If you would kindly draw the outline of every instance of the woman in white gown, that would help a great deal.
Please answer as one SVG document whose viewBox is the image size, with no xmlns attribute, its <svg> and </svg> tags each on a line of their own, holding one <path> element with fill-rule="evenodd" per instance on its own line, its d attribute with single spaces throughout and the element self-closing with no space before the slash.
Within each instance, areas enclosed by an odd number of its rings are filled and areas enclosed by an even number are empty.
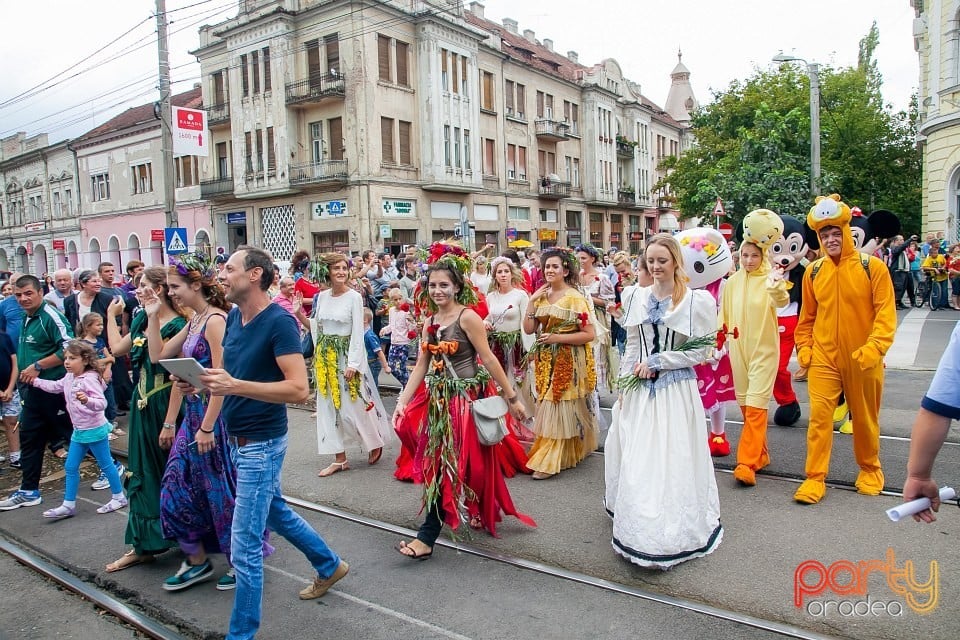
<svg viewBox="0 0 960 640">
<path fill-rule="evenodd" d="M 348 286 L 350 270 L 346 257 L 341 254 L 326 254 L 315 259 L 317 280 L 329 282 L 330 287 L 317 295 L 315 316 L 318 330 L 314 360 L 317 384 L 317 429 L 319 454 L 335 454 L 335 461 L 319 472 L 321 478 L 349 469 L 345 449 L 345 442 L 351 441 L 367 451 L 369 465 L 379 461 L 385 441 L 390 438 L 391 430 L 388 417 L 369 369 L 364 343 L 363 306 L 362 296 Z"/>
<path fill-rule="evenodd" d="M 690 340 L 715 334 L 717 319 L 714 301 L 708 292 L 687 289 L 678 242 L 667 234 L 657 234 L 649 242 L 644 256 L 655 283 L 649 287 L 629 287 L 623 291 L 621 324 L 627 329 L 627 343 L 619 375 L 635 375 L 643 381 L 625 388 L 615 406 L 605 450 L 605 506 L 613 521 L 613 549 L 633 563 L 646 567 L 666 569 L 683 561 L 711 553 L 722 540 L 723 531 L 719 519 L 719 498 L 706 435 L 706 423 L 693 366 L 706 360 L 711 347 L 683 349 L 681 345 Z"/>
</svg>

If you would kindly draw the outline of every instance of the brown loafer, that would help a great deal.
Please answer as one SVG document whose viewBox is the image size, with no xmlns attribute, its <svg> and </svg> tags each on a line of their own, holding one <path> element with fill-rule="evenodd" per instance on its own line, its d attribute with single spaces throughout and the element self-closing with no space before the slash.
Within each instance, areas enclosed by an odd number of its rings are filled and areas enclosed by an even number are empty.
<svg viewBox="0 0 960 640">
<path fill-rule="evenodd" d="M 347 575 L 349 571 L 349 565 L 345 561 L 341 560 L 340 564 L 329 578 L 324 579 L 317 576 L 311 585 L 305 588 L 298 593 L 301 600 L 308 600 L 318 598 L 322 596 L 337 582 Z"/>
</svg>

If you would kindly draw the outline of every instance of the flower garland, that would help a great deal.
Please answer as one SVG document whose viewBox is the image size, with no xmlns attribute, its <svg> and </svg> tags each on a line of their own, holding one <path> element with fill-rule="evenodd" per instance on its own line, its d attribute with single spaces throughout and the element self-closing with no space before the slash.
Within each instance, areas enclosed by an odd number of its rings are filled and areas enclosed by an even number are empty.
<svg viewBox="0 0 960 640">
<path fill-rule="evenodd" d="M 472 267 L 470 258 L 466 251 L 458 245 L 444 242 L 435 242 L 425 249 L 421 248 L 418 252 L 418 256 L 423 264 L 430 266 L 439 263 L 445 263 L 451 268 L 459 273 L 464 281 L 464 285 L 456 296 L 456 300 L 460 305 L 469 306 L 477 304 L 479 300 L 478 291 L 471 281 L 466 277 Z M 417 306 L 434 315 L 438 310 L 430 296 L 425 282 L 415 293 Z"/>
<path fill-rule="evenodd" d="M 341 393 L 339 381 L 340 370 L 339 361 L 341 357 L 345 358 L 349 349 L 350 336 L 344 336 L 320 334 L 317 339 L 314 359 L 316 380 L 318 392 L 324 397 L 330 397 L 336 410 L 341 409 Z M 358 371 L 351 379 L 346 381 L 350 401 L 356 401 L 360 395 L 361 376 Z"/>
<path fill-rule="evenodd" d="M 213 278 L 215 274 L 213 266 L 208 256 L 200 251 L 192 253 L 181 254 L 179 258 L 170 257 L 169 264 L 174 267 L 179 275 L 184 277 L 188 275 L 190 271 L 195 271 L 199 273 L 202 278 Z"/>
</svg>

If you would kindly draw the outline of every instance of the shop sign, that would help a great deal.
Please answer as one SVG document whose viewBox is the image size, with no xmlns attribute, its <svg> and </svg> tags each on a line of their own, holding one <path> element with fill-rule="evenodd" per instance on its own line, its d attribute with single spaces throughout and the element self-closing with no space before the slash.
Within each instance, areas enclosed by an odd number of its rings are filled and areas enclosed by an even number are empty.
<svg viewBox="0 0 960 640">
<path fill-rule="evenodd" d="M 340 200 L 334 200 L 332 201 L 316 202 L 311 204 L 312 213 L 313 219 L 336 218 L 348 216 L 347 202 Z"/>
<path fill-rule="evenodd" d="M 411 200 L 401 200 L 383 198 L 382 203 L 383 217 L 416 217 L 416 202 Z"/>
<path fill-rule="evenodd" d="M 228 212 L 226 215 L 226 221 L 229 226 L 234 224 L 239 225 L 246 225 L 246 211 L 241 211 L 239 212 Z"/>
<path fill-rule="evenodd" d="M 52 246 L 54 250 L 65 250 L 65 240 L 61 239 L 53 239 Z"/>
<path fill-rule="evenodd" d="M 538 239 L 542 241 L 557 241 L 557 231 L 552 229 L 540 229 L 538 232 Z"/>
</svg>

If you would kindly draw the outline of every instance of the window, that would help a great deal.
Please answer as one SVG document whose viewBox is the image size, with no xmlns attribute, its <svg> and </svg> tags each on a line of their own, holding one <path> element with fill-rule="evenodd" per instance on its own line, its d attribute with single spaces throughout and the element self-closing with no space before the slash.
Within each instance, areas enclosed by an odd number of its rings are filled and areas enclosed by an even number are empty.
<svg viewBox="0 0 960 640">
<path fill-rule="evenodd" d="M 451 88 L 454 93 L 459 93 L 460 91 L 458 55 L 456 54 L 451 54 L 452 58 L 451 71 L 452 71 Z"/>
<path fill-rule="evenodd" d="M 526 147 L 509 144 L 507 146 L 507 159 L 508 179 L 525 181 L 527 179 L 526 174 L 526 155 L 527 151 Z"/>
<path fill-rule="evenodd" d="M 249 97 L 249 81 L 248 70 L 247 55 L 244 54 L 240 56 L 240 71 L 241 77 L 242 97 Z"/>
<path fill-rule="evenodd" d="M 260 93 L 261 80 L 260 76 L 259 51 L 253 51 L 250 55 L 250 62 L 253 79 L 253 94 L 255 95 Z"/>
<path fill-rule="evenodd" d="M 227 149 L 227 142 L 221 142 L 216 145 L 217 159 L 217 171 L 218 169 L 217 177 L 220 179 L 228 179 L 230 176 L 229 163 Z"/>
<path fill-rule="evenodd" d="M 459 127 L 454 127 L 453 147 L 454 151 L 454 166 L 461 169 L 461 131 Z"/>
<path fill-rule="evenodd" d="M 557 210 L 545 209 L 540 209 L 540 218 L 541 222 L 552 223 L 556 223 L 558 220 Z"/>
<path fill-rule="evenodd" d="M 569 134 L 575 135 L 579 135 L 579 108 L 577 104 L 568 101 L 564 101 L 564 120 L 569 126 Z"/>
<path fill-rule="evenodd" d="M 572 188 L 580 188 L 580 162 L 579 158 L 573 158 L 573 170 L 571 178 L 571 184 Z"/>
<path fill-rule="evenodd" d="M 334 160 L 343 160 L 344 156 L 343 139 L 342 118 L 339 117 L 328 120 L 328 127 L 330 146 L 329 145 L 330 158 Z"/>
<path fill-rule="evenodd" d="M 175 168 L 175 183 L 178 188 L 193 186 L 199 184 L 198 175 L 198 159 L 194 156 L 183 156 L 175 158 L 174 164 Z"/>
<path fill-rule="evenodd" d="M 396 159 L 393 137 L 393 130 L 394 120 L 390 118 L 381 117 L 381 137 L 382 163 L 396 164 Z"/>
<path fill-rule="evenodd" d="M 460 56 L 461 73 L 460 74 L 460 92 L 463 96 L 467 96 L 468 92 L 467 67 L 467 56 Z"/>
<path fill-rule="evenodd" d="M 64 192 L 64 209 L 67 216 L 73 215 L 74 211 L 73 202 L 72 190 L 67 188 Z"/>
<path fill-rule="evenodd" d="M 267 153 L 267 167 L 269 172 L 273 173 L 276 169 L 276 161 L 274 133 L 274 127 L 267 127 L 266 131 Z"/>
<path fill-rule="evenodd" d="M 508 220 L 525 220 L 529 221 L 530 217 L 530 211 L 529 207 L 516 207 L 510 206 L 508 209 L 508 214 L 507 216 Z"/>
<path fill-rule="evenodd" d="M 463 168 L 469 172 L 471 169 L 471 161 L 470 156 L 471 152 L 470 143 L 470 132 L 471 131 L 464 129 L 463 134 Z"/>
<path fill-rule="evenodd" d="M 551 94 L 547 94 L 538 90 L 536 93 L 536 98 L 537 118 L 545 118 L 549 120 L 553 120 L 553 110 L 554 98 Z"/>
<path fill-rule="evenodd" d="M 271 91 L 272 87 L 272 80 L 270 64 L 270 52 L 269 47 L 262 48 L 263 72 L 263 87 L 265 92 Z"/>
<path fill-rule="evenodd" d="M 28 198 L 29 206 L 29 219 L 32 221 L 38 221 L 43 219 L 42 208 L 42 201 L 40 196 L 31 196 Z"/>
<path fill-rule="evenodd" d="M 566 227 L 571 230 L 580 230 L 580 211 L 572 211 L 568 210 L 566 213 Z"/>
<path fill-rule="evenodd" d="M 448 51 L 445 49 L 441 49 L 441 89 L 445 91 L 449 90 L 448 71 Z"/>
<path fill-rule="evenodd" d="M 481 102 L 481 109 L 492 112 L 495 111 L 494 102 L 493 75 L 491 72 L 481 71 L 480 76 Z"/>
<path fill-rule="evenodd" d="M 256 169 L 259 173 L 263 171 L 263 131 L 257 128 L 255 137 L 256 145 L 255 153 L 256 157 Z"/>
<path fill-rule="evenodd" d="M 314 122 L 309 125 L 311 141 L 311 161 L 314 163 L 318 163 L 322 161 L 325 155 L 323 143 L 323 127 L 322 122 Z"/>
<path fill-rule="evenodd" d="M 505 83 L 505 91 L 506 115 L 520 120 L 525 120 L 525 87 L 524 85 L 508 80 Z"/>
<path fill-rule="evenodd" d="M 307 68 L 308 78 L 311 82 L 311 87 L 314 80 L 324 75 L 325 72 L 321 63 L 320 56 L 319 40 L 314 39 L 306 42 L 305 45 L 307 57 Z"/>
<path fill-rule="evenodd" d="M 519 180 L 527 180 L 527 173 L 526 169 L 527 165 L 527 148 L 522 146 L 517 146 L 517 175 Z"/>
<path fill-rule="evenodd" d="M 245 169 L 246 173 L 251 174 L 253 171 L 253 163 L 252 159 L 253 157 L 252 136 L 251 132 L 245 132 L 244 136 L 245 142 L 245 148 L 244 152 L 245 156 Z"/>
<path fill-rule="evenodd" d="M 224 80 L 224 76 L 222 70 L 212 74 L 213 86 L 213 97 L 214 105 L 221 105 L 226 103 L 226 98 Z"/>
<path fill-rule="evenodd" d="M 92 198 L 94 202 L 110 199 L 109 174 L 105 172 L 97 174 L 91 176 Z"/>
<path fill-rule="evenodd" d="M 386 36 L 378 34 L 377 38 L 378 44 L 378 57 L 379 79 L 386 82 L 392 82 L 392 73 L 390 57 L 390 38 Z"/>
<path fill-rule="evenodd" d="M 412 122 L 399 121 L 399 161 L 401 165 L 412 165 L 411 146 L 411 136 Z"/>
<path fill-rule="evenodd" d="M 327 35 L 324 39 L 326 53 L 327 71 L 331 73 L 335 73 L 339 74 L 341 70 L 340 67 L 339 46 L 338 33 Z"/>
<path fill-rule="evenodd" d="M 444 163 L 446 167 L 451 167 L 451 140 L 450 136 L 451 132 L 451 127 L 448 125 L 444 125 Z"/>
<path fill-rule="evenodd" d="M 542 150 L 538 150 L 538 167 L 540 172 L 540 176 L 547 176 L 556 173 L 556 157 L 554 152 L 549 152 Z"/>
<path fill-rule="evenodd" d="M 152 176 L 152 167 L 151 163 L 142 163 L 131 167 L 132 179 L 133 183 L 132 188 L 132 194 L 139 194 L 148 193 L 153 191 Z"/>
<path fill-rule="evenodd" d="M 406 87 L 410 87 L 409 76 L 409 44 L 396 40 L 395 45 L 396 79 L 396 84 Z"/>
<path fill-rule="evenodd" d="M 483 144 L 483 175 L 494 176 L 496 175 L 495 147 L 495 141 L 492 139 L 484 139 Z"/>
</svg>

